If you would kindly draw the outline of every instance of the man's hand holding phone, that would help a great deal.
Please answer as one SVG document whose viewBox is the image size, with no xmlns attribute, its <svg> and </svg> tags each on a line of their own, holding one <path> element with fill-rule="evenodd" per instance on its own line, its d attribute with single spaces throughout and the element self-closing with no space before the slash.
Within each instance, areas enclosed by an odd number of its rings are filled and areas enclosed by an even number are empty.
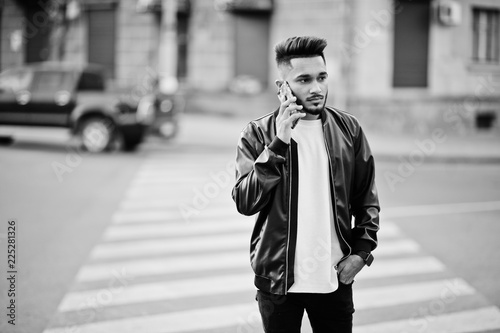
<svg viewBox="0 0 500 333">
<path fill-rule="evenodd" d="M 297 99 L 292 93 L 287 81 L 284 81 L 280 88 L 278 93 L 278 97 L 281 103 L 278 115 L 276 119 L 277 135 L 282 141 L 286 143 L 290 143 L 291 137 L 291 131 L 295 126 L 299 119 L 305 116 L 305 113 L 299 112 L 303 107 L 302 105 L 298 105 L 295 103 Z"/>
</svg>

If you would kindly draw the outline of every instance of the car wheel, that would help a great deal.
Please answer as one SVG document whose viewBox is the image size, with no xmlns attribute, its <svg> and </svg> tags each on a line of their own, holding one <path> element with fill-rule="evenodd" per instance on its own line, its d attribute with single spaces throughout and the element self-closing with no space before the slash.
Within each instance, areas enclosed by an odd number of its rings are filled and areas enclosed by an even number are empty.
<svg viewBox="0 0 500 333">
<path fill-rule="evenodd" d="M 13 144 L 14 140 L 15 139 L 11 136 L 0 136 L 0 145 L 9 145 Z"/>
<path fill-rule="evenodd" d="M 114 132 L 114 124 L 110 121 L 104 118 L 91 118 L 84 121 L 80 129 L 80 134 L 81 142 L 84 148 L 88 151 L 92 153 L 98 153 L 107 150 L 110 146 L 113 140 Z"/>
</svg>

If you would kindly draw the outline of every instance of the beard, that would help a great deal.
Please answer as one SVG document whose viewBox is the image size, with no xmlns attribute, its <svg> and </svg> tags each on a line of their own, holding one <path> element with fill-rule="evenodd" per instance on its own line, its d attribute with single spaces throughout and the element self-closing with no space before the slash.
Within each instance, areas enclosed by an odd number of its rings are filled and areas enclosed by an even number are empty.
<svg viewBox="0 0 500 333">
<path fill-rule="evenodd" d="M 328 93 L 323 96 L 322 94 L 323 99 L 319 99 L 312 101 L 307 101 L 305 102 L 301 99 L 297 97 L 296 105 L 303 105 L 303 109 L 299 111 L 301 112 L 313 115 L 318 115 L 323 111 L 325 107 L 328 94 Z M 311 107 L 310 104 L 314 104 Z"/>
</svg>

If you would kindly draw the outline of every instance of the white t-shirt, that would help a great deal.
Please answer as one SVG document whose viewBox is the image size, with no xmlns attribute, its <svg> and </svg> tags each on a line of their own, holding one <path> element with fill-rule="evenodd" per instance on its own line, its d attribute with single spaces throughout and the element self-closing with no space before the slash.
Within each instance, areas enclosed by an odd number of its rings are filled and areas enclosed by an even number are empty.
<svg viewBox="0 0 500 333">
<path fill-rule="evenodd" d="M 297 215 L 298 219 L 294 274 L 294 283 L 288 292 L 313 293 L 329 293 L 335 291 L 338 287 L 337 273 L 334 267 L 343 256 L 335 229 L 331 197 L 328 156 L 325 145 L 321 120 L 305 120 L 301 119 L 292 131 L 292 139 L 297 142 L 298 158 L 298 204 Z"/>
</svg>

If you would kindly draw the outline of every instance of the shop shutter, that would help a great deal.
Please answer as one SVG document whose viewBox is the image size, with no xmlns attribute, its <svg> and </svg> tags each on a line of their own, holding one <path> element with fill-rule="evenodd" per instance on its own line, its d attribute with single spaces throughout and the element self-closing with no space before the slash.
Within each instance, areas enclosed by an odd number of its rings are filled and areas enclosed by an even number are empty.
<svg viewBox="0 0 500 333">
<path fill-rule="evenodd" d="M 251 76 L 259 80 L 264 87 L 267 87 L 269 68 L 268 64 L 269 52 L 269 15 L 257 13 L 242 13 L 235 15 L 235 22 L 236 26 L 235 33 L 235 40 L 236 48 L 235 63 L 236 67 L 235 72 L 236 76 Z"/>
<path fill-rule="evenodd" d="M 114 77 L 115 73 L 115 60 L 116 52 L 115 48 L 116 40 L 116 12 L 114 6 L 102 6 L 94 8 L 91 8 L 88 13 L 88 62 L 102 65 L 105 68 L 107 76 Z"/>
<path fill-rule="evenodd" d="M 25 13 L 25 18 L 23 40 L 25 44 L 25 62 L 28 63 L 40 62 L 49 60 L 50 50 L 50 41 L 51 25 L 46 22 L 46 24 L 39 24 L 36 20 L 41 18 L 47 20 L 49 18 L 39 14 L 42 9 L 37 5 L 27 6 Z"/>
<path fill-rule="evenodd" d="M 427 87 L 429 32 L 430 6 L 429 0 L 403 0 L 397 2 L 398 10 L 395 14 L 394 35 L 394 62 L 393 83 L 394 87 Z"/>
</svg>

